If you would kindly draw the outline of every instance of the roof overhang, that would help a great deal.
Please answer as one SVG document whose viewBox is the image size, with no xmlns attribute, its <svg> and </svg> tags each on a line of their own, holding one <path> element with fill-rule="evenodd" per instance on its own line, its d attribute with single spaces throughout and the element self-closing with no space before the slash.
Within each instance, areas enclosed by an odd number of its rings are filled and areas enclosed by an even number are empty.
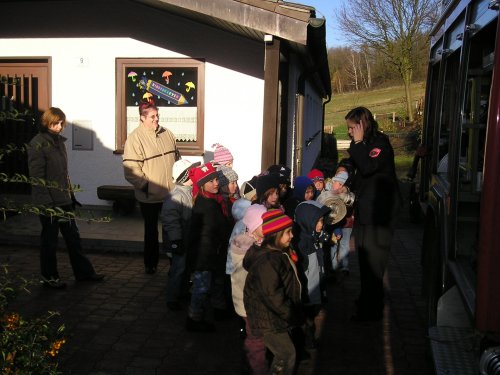
<svg viewBox="0 0 500 375">
<path fill-rule="evenodd" d="M 298 5 L 293 5 L 280 1 L 258 0 L 212 0 L 208 1 L 192 0 L 132 0 L 168 11 L 187 18 L 254 39 L 262 41 L 265 34 L 269 34 L 293 42 L 303 45 L 307 45 L 307 28 L 311 13 L 315 12 L 314 8 Z"/>
<path fill-rule="evenodd" d="M 264 36 L 268 34 L 287 42 L 290 48 L 302 56 L 308 71 L 317 70 L 325 96 L 331 96 L 331 87 L 326 48 L 326 27 L 324 18 L 316 18 L 315 8 L 309 6 L 276 0 L 136 0 L 131 1 L 144 4 L 179 16 L 258 41 L 264 41 Z"/>
</svg>

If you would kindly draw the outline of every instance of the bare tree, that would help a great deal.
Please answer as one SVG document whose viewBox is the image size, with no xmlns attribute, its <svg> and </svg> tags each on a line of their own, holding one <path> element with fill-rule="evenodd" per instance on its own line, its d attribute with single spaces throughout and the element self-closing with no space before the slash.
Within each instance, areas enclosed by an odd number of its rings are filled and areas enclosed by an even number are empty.
<svg viewBox="0 0 500 375">
<path fill-rule="evenodd" d="M 364 89 L 368 88 L 367 81 L 366 72 L 363 65 L 361 61 L 361 53 L 357 52 L 356 55 L 357 60 L 357 64 L 359 72 L 360 81 L 362 82 L 363 86 Z"/>
<path fill-rule="evenodd" d="M 365 45 L 382 53 L 398 72 L 404 84 L 407 107 L 408 120 L 413 121 L 413 112 L 411 86 L 415 60 L 411 58 L 415 53 L 415 41 L 424 33 L 430 29 L 431 23 L 435 21 L 440 2 L 439 0 L 350 0 L 348 5 L 343 5 L 338 16 L 339 26 L 348 36 L 354 44 L 360 46 Z"/>
<path fill-rule="evenodd" d="M 352 81 L 352 84 L 357 92 L 359 90 L 358 75 L 358 68 L 356 64 L 354 51 L 351 51 L 350 58 L 350 64 L 349 64 L 347 69 L 347 73 Z"/>
<path fill-rule="evenodd" d="M 342 93 L 344 92 L 344 87 L 343 78 L 339 70 L 337 70 L 333 73 L 332 77 L 332 81 L 333 87 L 336 92 L 341 94 Z"/>
<path fill-rule="evenodd" d="M 364 48 L 363 51 L 362 51 L 365 62 L 366 69 L 367 81 L 366 87 L 369 89 L 372 87 L 372 83 L 371 68 L 370 63 L 368 58 L 368 54 L 366 50 L 366 48 Z"/>
</svg>

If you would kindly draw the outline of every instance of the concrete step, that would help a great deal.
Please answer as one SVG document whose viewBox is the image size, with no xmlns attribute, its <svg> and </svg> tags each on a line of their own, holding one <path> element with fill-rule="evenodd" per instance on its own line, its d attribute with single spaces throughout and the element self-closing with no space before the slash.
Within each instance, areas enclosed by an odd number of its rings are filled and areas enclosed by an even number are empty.
<svg viewBox="0 0 500 375">
<path fill-rule="evenodd" d="M 471 328 L 466 328 L 439 326 L 429 328 L 429 338 L 431 346 L 435 369 L 437 374 L 470 375 L 474 375 L 478 373 L 478 361 L 474 355 L 474 333 Z"/>
<path fill-rule="evenodd" d="M 143 221 L 140 213 L 137 209 L 129 215 L 120 215 L 113 212 L 109 207 L 94 206 L 90 207 L 84 207 L 77 210 L 77 224 L 79 228 L 83 249 L 94 252 L 143 252 Z M 30 246 L 39 246 L 40 241 L 41 225 L 37 215 L 29 214 L 19 214 L 0 221 L 0 244 L 7 245 Z M 60 246 L 65 246 L 61 236 Z M 159 223 L 159 231 L 162 228 Z"/>
</svg>

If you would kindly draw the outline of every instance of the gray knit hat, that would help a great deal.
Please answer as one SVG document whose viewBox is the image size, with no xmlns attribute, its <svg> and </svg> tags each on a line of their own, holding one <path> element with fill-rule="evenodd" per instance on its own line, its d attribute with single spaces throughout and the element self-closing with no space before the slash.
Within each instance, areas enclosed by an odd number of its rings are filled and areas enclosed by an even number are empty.
<svg viewBox="0 0 500 375">
<path fill-rule="evenodd" d="M 217 172 L 218 174 L 219 183 L 219 187 L 221 187 L 227 185 L 231 182 L 236 181 L 238 180 L 238 176 L 236 172 L 231 168 L 226 166 L 220 166 Z"/>
</svg>

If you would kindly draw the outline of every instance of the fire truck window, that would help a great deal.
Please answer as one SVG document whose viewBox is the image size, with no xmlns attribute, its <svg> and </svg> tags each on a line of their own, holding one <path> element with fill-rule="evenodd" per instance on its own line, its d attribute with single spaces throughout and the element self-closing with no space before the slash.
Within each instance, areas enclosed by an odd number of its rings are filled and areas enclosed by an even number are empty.
<svg viewBox="0 0 500 375">
<path fill-rule="evenodd" d="M 429 71 L 430 75 L 427 88 L 428 92 L 428 100 L 425 104 L 426 118 L 426 127 L 424 130 L 423 138 L 426 152 L 426 157 L 421 159 L 421 191 L 426 191 L 432 183 L 432 174 L 434 171 L 434 150 L 433 146 L 436 135 L 436 128 L 438 125 L 437 115 L 438 116 L 440 112 L 440 108 L 438 106 L 441 89 L 439 77 L 440 67 L 440 63 L 435 63 Z"/>
<path fill-rule="evenodd" d="M 463 107 L 463 115 L 460 136 L 459 171 L 459 182 L 460 190 L 472 194 L 469 198 L 471 199 L 481 191 L 482 187 L 482 178 L 486 132 L 486 127 L 489 97 L 491 83 L 492 73 L 493 38 L 487 36 L 489 30 L 481 30 L 480 35 L 474 36 L 471 46 L 466 89 L 465 101 Z"/>
<path fill-rule="evenodd" d="M 467 265 L 472 271 L 476 271 L 477 249 L 477 244 L 479 233 L 479 223 L 482 183 L 488 107 L 492 77 L 493 57 L 496 29 L 496 23 L 491 23 L 471 38 L 467 71 L 467 77 L 464 100 L 462 104 L 462 118 L 461 123 L 458 160 L 459 165 L 458 176 L 458 195 L 456 216 L 457 220 L 455 233 L 456 239 L 456 258 L 463 265 Z"/>
<path fill-rule="evenodd" d="M 437 169 L 438 174 L 444 174 L 448 173 L 448 158 L 449 154 L 447 152 L 441 159 L 439 162 Z"/>
<path fill-rule="evenodd" d="M 459 94 L 457 77 L 459 73 L 460 51 L 456 51 L 446 58 L 446 65 L 444 87 L 442 99 L 443 103 L 442 102 L 441 118 L 439 132 L 439 142 L 435 163 L 437 174 L 447 178 L 448 170 L 447 156 L 449 151 L 449 138 L 452 128 L 456 127 L 457 100 Z"/>
</svg>

